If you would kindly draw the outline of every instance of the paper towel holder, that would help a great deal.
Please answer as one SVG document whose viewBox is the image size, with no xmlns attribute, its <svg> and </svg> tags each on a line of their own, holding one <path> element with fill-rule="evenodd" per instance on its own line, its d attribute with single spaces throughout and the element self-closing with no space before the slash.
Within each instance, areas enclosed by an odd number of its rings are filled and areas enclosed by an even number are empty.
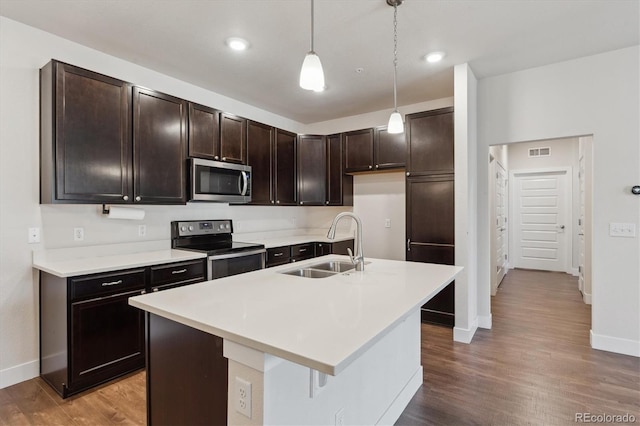
<svg viewBox="0 0 640 426">
<path fill-rule="evenodd" d="M 110 211 L 106 206 L 105 204 L 102 204 L 102 214 L 108 215 Z"/>
</svg>

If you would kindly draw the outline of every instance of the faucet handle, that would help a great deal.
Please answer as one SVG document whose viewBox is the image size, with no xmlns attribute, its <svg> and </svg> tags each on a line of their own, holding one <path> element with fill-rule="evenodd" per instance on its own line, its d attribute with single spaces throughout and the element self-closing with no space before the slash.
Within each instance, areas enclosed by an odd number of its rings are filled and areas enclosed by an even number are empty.
<svg viewBox="0 0 640 426">
<path fill-rule="evenodd" d="M 352 251 L 351 248 L 347 248 L 347 251 L 351 261 L 354 265 L 357 263 L 357 260 L 355 259 Z"/>
</svg>

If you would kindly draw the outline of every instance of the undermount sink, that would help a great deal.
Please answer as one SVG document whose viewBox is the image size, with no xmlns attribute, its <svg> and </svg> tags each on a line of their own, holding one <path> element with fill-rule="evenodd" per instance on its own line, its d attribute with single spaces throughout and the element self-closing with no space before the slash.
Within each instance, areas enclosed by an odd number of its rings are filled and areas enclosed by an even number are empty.
<svg viewBox="0 0 640 426">
<path fill-rule="evenodd" d="M 322 270 L 318 270 L 309 268 L 305 268 L 303 269 L 299 269 L 283 272 L 280 273 L 290 275 L 308 278 L 324 278 L 335 275 L 338 272 L 331 272 Z"/>
<path fill-rule="evenodd" d="M 326 271 L 330 271 L 339 273 L 344 272 L 355 269 L 355 265 L 351 263 L 347 262 L 335 261 L 330 261 L 308 266 L 308 268 Z"/>
</svg>

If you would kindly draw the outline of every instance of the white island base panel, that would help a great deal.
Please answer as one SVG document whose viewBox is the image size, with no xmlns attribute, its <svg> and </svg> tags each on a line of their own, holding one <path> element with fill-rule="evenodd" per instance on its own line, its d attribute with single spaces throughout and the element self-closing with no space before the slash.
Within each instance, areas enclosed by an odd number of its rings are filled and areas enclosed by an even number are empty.
<svg viewBox="0 0 640 426">
<path fill-rule="evenodd" d="M 224 339 L 224 356 L 229 359 L 228 382 L 228 425 L 329 425 L 339 424 L 350 425 L 393 425 L 423 382 L 423 373 L 420 361 L 420 313 L 418 308 L 337 375 L 331 376 L 301 365 Z M 250 418 L 236 410 L 236 377 L 251 384 L 252 401 Z"/>
</svg>

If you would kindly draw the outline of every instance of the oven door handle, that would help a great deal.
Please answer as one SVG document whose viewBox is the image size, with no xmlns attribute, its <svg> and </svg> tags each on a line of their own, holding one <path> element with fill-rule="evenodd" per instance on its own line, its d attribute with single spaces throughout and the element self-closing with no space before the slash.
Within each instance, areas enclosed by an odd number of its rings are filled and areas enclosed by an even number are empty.
<svg viewBox="0 0 640 426">
<path fill-rule="evenodd" d="M 209 256 L 208 259 L 211 261 L 227 259 L 233 258 L 242 257 L 258 254 L 262 254 L 266 253 L 266 249 L 262 248 L 264 249 L 260 249 L 251 251 L 247 251 L 236 253 L 225 254 Z"/>
<path fill-rule="evenodd" d="M 241 178 L 240 185 L 239 190 L 240 188 L 240 195 L 245 196 L 248 189 L 248 178 L 247 173 L 246 171 L 242 171 L 240 172 Z"/>
</svg>

